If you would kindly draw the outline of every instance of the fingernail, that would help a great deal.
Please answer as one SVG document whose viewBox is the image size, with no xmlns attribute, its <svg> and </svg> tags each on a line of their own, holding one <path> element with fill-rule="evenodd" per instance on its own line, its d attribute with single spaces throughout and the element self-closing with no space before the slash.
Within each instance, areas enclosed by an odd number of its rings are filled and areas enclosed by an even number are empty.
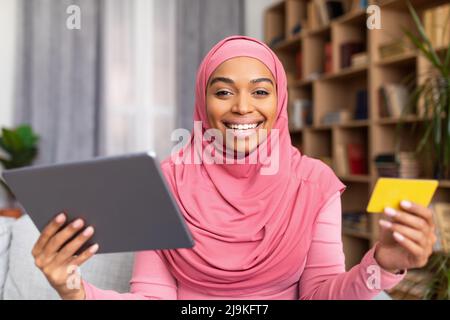
<svg viewBox="0 0 450 320">
<path fill-rule="evenodd" d="M 390 207 L 386 207 L 384 211 L 386 214 L 387 215 L 391 217 L 393 217 L 397 215 L 397 214 L 396 210 Z"/>
<path fill-rule="evenodd" d="M 91 253 L 94 253 L 98 250 L 99 246 L 97 243 L 93 245 L 92 245 L 89 250 Z"/>
<path fill-rule="evenodd" d="M 59 213 L 55 219 L 56 222 L 58 223 L 62 223 L 65 219 L 65 215 L 64 213 L 60 213 L 60 215 Z"/>
<path fill-rule="evenodd" d="M 386 220 L 380 219 L 379 222 L 380 225 L 385 228 L 390 228 L 392 227 L 392 223 Z"/>
<path fill-rule="evenodd" d="M 405 208 L 411 208 L 412 205 L 410 201 L 404 200 L 402 201 L 401 202 L 401 206 Z"/>
<path fill-rule="evenodd" d="M 394 232 L 393 233 L 394 238 L 395 238 L 399 241 L 403 241 L 405 239 L 404 236 L 396 231 Z"/>
<path fill-rule="evenodd" d="M 86 236 L 91 236 L 89 235 L 93 234 L 94 229 L 92 228 L 94 227 L 90 226 L 88 227 L 83 231 L 83 235 Z"/>
<path fill-rule="evenodd" d="M 82 226 L 83 222 L 81 219 L 77 219 L 73 224 L 74 229 L 75 228 L 78 228 Z"/>
</svg>

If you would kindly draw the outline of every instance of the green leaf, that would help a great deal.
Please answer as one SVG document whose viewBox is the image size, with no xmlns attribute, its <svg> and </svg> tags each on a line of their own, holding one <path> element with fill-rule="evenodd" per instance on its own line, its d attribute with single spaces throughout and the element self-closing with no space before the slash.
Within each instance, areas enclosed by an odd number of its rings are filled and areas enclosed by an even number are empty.
<svg viewBox="0 0 450 320">
<path fill-rule="evenodd" d="M 6 151 L 12 152 L 16 152 L 20 151 L 24 147 L 22 142 L 19 137 L 14 131 L 6 129 L 3 129 L 2 132 L 3 136 L 3 140 L 5 147 Z"/>
<path fill-rule="evenodd" d="M 440 60 L 437 55 L 431 43 L 431 42 L 427 36 L 424 28 L 415 10 L 411 4 L 410 1 L 407 1 L 408 8 L 412 16 L 416 26 L 422 39 L 428 47 L 430 53 L 433 59 L 433 65 L 435 61 L 436 62 L 436 66 L 441 66 Z M 440 69 L 440 67 L 437 68 Z"/>
<path fill-rule="evenodd" d="M 19 127 L 15 130 L 16 132 L 23 142 L 24 146 L 29 148 L 34 146 L 38 140 L 38 138 L 33 132 L 30 126 L 26 125 L 24 125 Z"/>
</svg>

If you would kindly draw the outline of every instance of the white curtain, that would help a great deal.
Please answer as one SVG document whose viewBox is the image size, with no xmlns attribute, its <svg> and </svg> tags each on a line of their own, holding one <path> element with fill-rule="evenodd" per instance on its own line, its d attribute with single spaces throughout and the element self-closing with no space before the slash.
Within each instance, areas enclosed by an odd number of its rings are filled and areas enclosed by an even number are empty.
<svg viewBox="0 0 450 320">
<path fill-rule="evenodd" d="M 175 0 L 109 0 L 104 2 L 103 35 L 102 49 L 103 55 L 102 73 L 103 93 L 101 117 L 100 154 L 105 155 L 120 154 L 141 151 L 154 151 L 161 160 L 168 155 L 173 144 L 170 140 L 170 134 L 174 128 L 176 95 L 175 84 L 176 33 L 175 12 Z"/>
</svg>

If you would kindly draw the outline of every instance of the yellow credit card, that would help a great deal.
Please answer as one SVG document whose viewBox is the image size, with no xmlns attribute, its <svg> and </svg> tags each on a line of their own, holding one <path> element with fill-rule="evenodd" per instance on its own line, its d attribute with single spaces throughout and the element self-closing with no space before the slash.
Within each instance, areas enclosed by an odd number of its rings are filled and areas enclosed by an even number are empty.
<svg viewBox="0 0 450 320">
<path fill-rule="evenodd" d="M 408 200 L 426 207 L 428 206 L 438 186 L 438 180 L 412 179 L 388 178 L 379 178 L 376 183 L 375 187 L 366 210 L 372 213 L 379 213 L 384 212 L 384 207 L 391 207 L 395 209 L 400 209 L 400 202 L 403 200 Z"/>
</svg>

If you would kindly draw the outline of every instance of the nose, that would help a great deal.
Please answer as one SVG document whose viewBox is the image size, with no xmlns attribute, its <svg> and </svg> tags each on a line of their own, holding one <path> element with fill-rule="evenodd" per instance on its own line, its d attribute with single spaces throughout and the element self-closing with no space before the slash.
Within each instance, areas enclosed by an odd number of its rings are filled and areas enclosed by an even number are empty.
<svg viewBox="0 0 450 320">
<path fill-rule="evenodd" d="M 247 94 L 240 94 L 239 97 L 236 102 L 233 106 L 231 110 L 232 112 L 242 114 L 250 113 L 254 111 L 254 107 L 251 102 L 250 97 L 249 98 Z"/>
</svg>

